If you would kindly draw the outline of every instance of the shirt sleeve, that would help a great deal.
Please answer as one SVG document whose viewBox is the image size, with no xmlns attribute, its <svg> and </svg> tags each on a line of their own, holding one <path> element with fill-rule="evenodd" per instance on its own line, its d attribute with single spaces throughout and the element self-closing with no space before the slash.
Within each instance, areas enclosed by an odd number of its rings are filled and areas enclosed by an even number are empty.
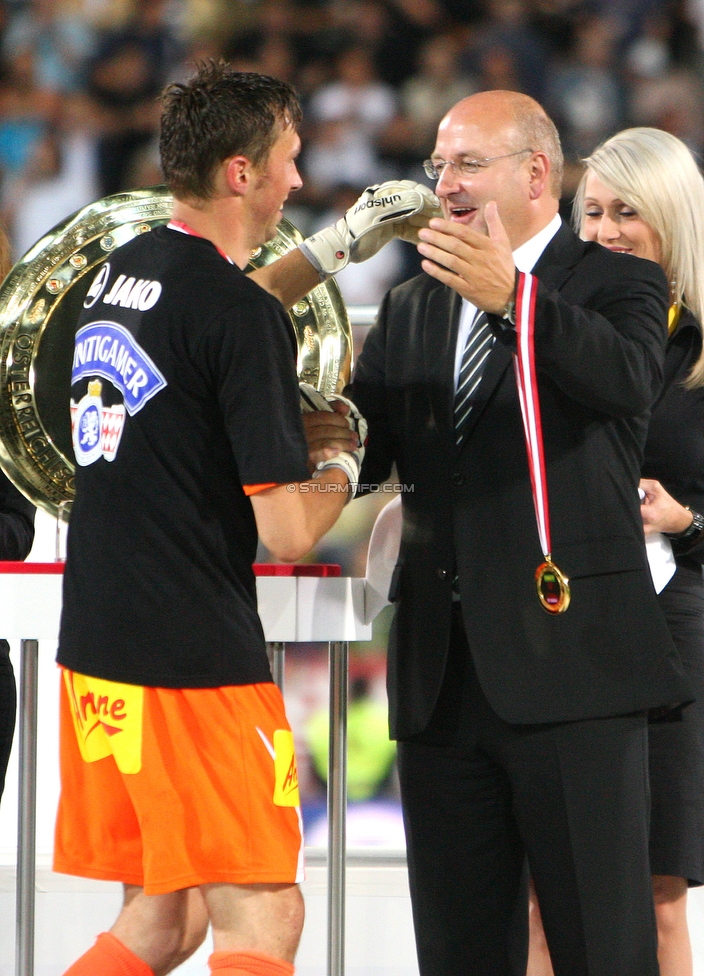
<svg viewBox="0 0 704 976">
<path fill-rule="evenodd" d="M 276 486 L 276 483 L 272 482 L 272 483 L 253 485 L 249 485 L 247 484 L 243 485 L 243 488 L 245 495 L 250 496 L 256 494 L 260 492 Z"/>
<path fill-rule="evenodd" d="M 282 306 L 253 282 L 247 282 L 242 297 L 208 332 L 206 357 L 216 386 L 216 392 L 242 484 L 259 490 L 270 485 L 307 480 L 309 476 L 307 465 L 308 449 L 301 415 L 294 341 L 289 321 Z"/>
</svg>

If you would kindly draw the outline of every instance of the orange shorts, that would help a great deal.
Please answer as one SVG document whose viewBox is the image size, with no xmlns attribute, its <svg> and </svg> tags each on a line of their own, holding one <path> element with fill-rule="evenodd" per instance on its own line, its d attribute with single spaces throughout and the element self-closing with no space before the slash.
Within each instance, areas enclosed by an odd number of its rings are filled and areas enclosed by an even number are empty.
<svg viewBox="0 0 704 976">
<path fill-rule="evenodd" d="M 64 670 L 61 684 L 60 739 L 61 790 L 55 836 L 54 871 L 142 886 L 147 894 L 161 894 L 206 883 L 294 883 L 303 880 L 303 845 L 296 765 L 292 736 L 278 687 L 268 683 L 207 689 L 163 689 L 120 684 Z"/>
</svg>

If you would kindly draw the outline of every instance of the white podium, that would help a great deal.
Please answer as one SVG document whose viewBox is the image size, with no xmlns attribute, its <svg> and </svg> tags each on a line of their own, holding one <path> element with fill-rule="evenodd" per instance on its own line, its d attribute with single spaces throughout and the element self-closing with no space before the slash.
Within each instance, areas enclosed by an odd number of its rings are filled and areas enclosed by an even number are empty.
<svg viewBox="0 0 704 976">
<path fill-rule="evenodd" d="M 275 681 L 282 690 L 286 642 L 325 642 L 329 643 L 330 727 L 328 782 L 328 922 L 327 976 L 342 976 L 344 969 L 346 778 L 346 714 L 349 641 L 371 640 L 372 630 L 365 607 L 365 579 L 339 576 L 339 567 L 309 565 L 287 566 L 260 563 L 255 567 L 259 608 Z M 3 638 L 20 640 L 21 656 L 19 683 L 19 791 L 16 914 L 16 976 L 34 976 L 36 785 L 38 659 L 39 640 L 57 640 L 61 608 L 62 563 L 0 562 L 0 617 Z"/>
</svg>

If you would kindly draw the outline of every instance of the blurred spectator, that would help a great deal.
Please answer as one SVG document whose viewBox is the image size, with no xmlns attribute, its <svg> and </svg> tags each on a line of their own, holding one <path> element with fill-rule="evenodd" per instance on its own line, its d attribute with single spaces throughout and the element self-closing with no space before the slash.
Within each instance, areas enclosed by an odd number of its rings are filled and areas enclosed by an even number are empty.
<svg viewBox="0 0 704 976">
<path fill-rule="evenodd" d="M 579 17 L 586 11 L 592 12 L 599 18 L 606 18 L 613 24 L 614 38 L 619 46 L 629 44 L 641 31 L 645 20 L 653 13 L 667 6 L 673 7 L 673 0 L 614 0 L 592 0 L 585 4 L 572 4 L 575 9 L 572 14 Z"/>
<path fill-rule="evenodd" d="M 339 122 L 357 126 L 373 138 L 393 116 L 396 109 L 396 99 L 393 87 L 379 80 L 369 49 L 362 44 L 353 44 L 340 53 L 336 62 L 336 76 L 329 84 L 324 84 L 312 98 L 310 108 L 313 119 L 316 123 Z"/>
<path fill-rule="evenodd" d="M 460 62 L 465 73 L 479 77 L 481 89 L 486 90 L 496 88 L 522 91 L 542 102 L 544 97 L 547 59 L 547 48 L 539 33 L 532 26 L 529 15 L 530 9 L 527 0 L 489 0 L 485 18 L 471 36 Z"/>
<path fill-rule="evenodd" d="M 673 44 L 678 45 L 683 44 L 688 46 L 694 41 L 698 50 L 698 59 L 701 63 L 704 47 L 704 0 L 673 0 L 667 5 L 670 9 L 670 15 L 674 26 L 679 29 L 673 30 Z M 681 53 L 677 50 L 677 59 L 680 63 L 683 59 Z M 693 26 L 693 31 L 686 29 Z"/>
<path fill-rule="evenodd" d="M 340 182 L 347 184 L 364 185 L 380 182 L 391 177 L 392 173 L 381 165 L 373 141 L 353 123 L 348 123 L 342 120 L 334 120 L 316 128 L 315 134 L 310 137 L 303 157 L 302 168 L 305 174 L 305 181 L 303 189 L 304 199 L 320 206 L 329 205 L 335 188 Z"/>
<path fill-rule="evenodd" d="M 679 38 L 681 31 L 680 11 L 676 8 L 671 11 L 658 11 L 645 21 L 642 32 L 627 49 L 625 59 L 629 93 L 629 113 L 631 122 L 636 125 L 647 125 L 663 129 L 682 139 L 696 153 L 704 150 L 704 104 L 701 72 L 697 64 L 698 58 L 692 48 L 683 46 Z M 690 30 L 685 32 L 691 38 L 697 36 L 694 25 L 690 24 Z"/>
<path fill-rule="evenodd" d="M 654 77 L 644 78 L 634 88 L 631 99 L 631 116 L 634 125 L 647 125 L 663 129 L 682 139 L 696 154 L 704 151 L 704 110 L 701 79 L 692 71 L 685 69 L 672 69 Z"/>
<path fill-rule="evenodd" d="M 704 39 L 704 4 L 692 4 L 690 0 L 666 0 L 665 4 L 651 3 L 652 11 L 643 20 L 639 34 L 647 31 L 649 23 L 661 18 L 666 22 L 667 41 L 672 64 L 681 67 L 687 67 L 701 71 Z M 635 39 L 630 37 L 629 42 Z"/>
<path fill-rule="evenodd" d="M 253 29 L 236 35 L 225 45 L 224 58 L 241 70 L 248 71 L 257 71 L 293 83 L 295 79 L 297 60 L 292 38 L 285 32 L 269 32 L 259 29 Z"/>
<path fill-rule="evenodd" d="M 581 0 L 537 0 L 532 4 L 531 17 L 531 25 L 546 47 L 549 64 L 558 59 L 569 57 L 573 48 L 576 19 L 575 13 L 581 6 Z"/>
<path fill-rule="evenodd" d="M 498 43 L 480 47 L 476 55 L 476 63 L 478 71 L 479 90 L 492 90 L 523 91 L 524 88 L 515 52 L 508 45 Z"/>
<path fill-rule="evenodd" d="M 396 162 L 398 175 L 421 182 L 425 180 L 421 164 L 433 151 L 438 123 L 454 103 L 478 90 L 477 80 L 463 72 L 458 61 L 462 40 L 456 33 L 431 34 L 419 50 L 416 69 L 401 85 L 399 94 L 400 112 L 382 134 L 379 143 L 383 156 Z"/>
<path fill-rule="evenodd" d="M 98 141 L 98 162 L 100 193 L 104 196 L 127 188 L 126 177 L 138 152 L 147 145 L 157 131 L 160 112 L 158 94 L 182 59 L 182 45 L 167 17 L 168 0 L 137 0 L 133 16 L 120 29 L 104 32 L 99 38 L 95 54 L 88 67 L 87 90 L 96 108 L 102 132 Z"/>
<path fill-rule="evenodd" d="M 20 52 L 29 50 L 33 56 L 36 83 L 42 88 L 61 93 L 77 92 L 83 82 L 83 67 L 95 44 L 94 31 L 79 6 L 71 6 L 59 0 L 32 0 L 14 16 L 5 34 L 2 46 L 3 58 L 12 58 Z"/>
<path fill-rule="evenodd" d="M 342 184 L 361 186 L 380 182 L 396 174 L 381 163 L 376 141 L 381 131 L 396 115 L 396 95 L 391 86 L 379 80 L 369 51 L 366 47 L 355 44 L 343 51 L 336 60 L 336 73 L 332 81 L 323 84 L 311 97 L 308 108 L 310 130 L 304 143 L 302 166 L 307 182 L 303 192 L 312 193 L 324 206 L 332 189 Z"/>
<path fill-rule="evenodd" d="M 558 65 L 551 74 L 545 99 L 546 108 L 560 130 L 566 157 L 585 157 L 600 142 L 625 124 L 625 93 L 615 66 L 615 40 L 613 22 L 604 18 L 587 18 L 579 25 L 576 32 L 573 57 Z"/>
<path fill-rule="evenodd" d="M 389 740 L 387 703 L 372 696 L 369 681 L 363 674 L 351 681 L 347 715 L 347 796 L 351 802 L 364 802 L 388 794 L 392 781 L 396 751 L 395 742 Z M 327 704 L 310 716 L 305 727 L 305 739 L 315 772 L 322 786 L 327 784 L 329 745 L 329 710 Z"/>
<path fill-rule="evenodd" d="M 660 77 L 671 68 L 672 60 L 670 46 L 672 21 L 661 11 L 645 22 L 643 29 L 633 41 L 625 48 L 625 70 L 628 87 L 632 89 L 643 81 Z"/>
<path fill-rule="evenodd" d="M 17 50 L 0 64 L 0 172 L 3 178 L 19 174 L 30 164 L 35 148 L 58 113 L 60 102 L 59 93 L 37 85 L 33 50 L 25 47 Z"/>
<path fill-rule="evenodd" d="M 471 26 L 480 20 L 484 12 L 485 5 L 484 0 L 438 0 L 437 6 L 441 8 L 447 18 L 451 21 L 457 24 L 459 28 Z"/>
<path fill-rule="evenodd" d="M 73 213 L 96 199 L 98 195 L 93 141 L 80 131 L 63 132 L 51 126 L 35 145 L 29 162 L 22 172 L 7 181 L 2 194 L 4 220 L 10 231 L 13 263 L 17 261 L 43 236 Z"/>
<path fill-rule="evenodd" d="M 352 0 L 352 2 L 332 5 L 337 31 L 348 40 L 354 38 L 371 52 L 376 71 L 380 79 L 396 88 L 411 74 L 416 63 L 419 47 L 433 34 L 447 30 L 451 25 L 442 4 L 434 0 Z"/>
</svg>

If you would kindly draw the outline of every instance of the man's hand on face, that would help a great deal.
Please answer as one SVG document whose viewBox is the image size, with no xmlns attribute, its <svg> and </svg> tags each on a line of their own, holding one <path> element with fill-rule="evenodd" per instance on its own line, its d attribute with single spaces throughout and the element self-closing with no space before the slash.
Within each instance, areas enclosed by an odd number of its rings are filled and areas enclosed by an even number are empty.
<svg viewBox="0 0 704 976">
<path fill-rule="evenodd" d="M 464 298 L 484 311 L 501 315 L 515 293 L 516 270 L 509 239 L 498 213 L 496 203 L 492 201 L 486 204 L 484 215 L 488 231 L 488 237 L 463 224 L 434 217 L 428 227 L 419 231 L 420 243 L 417 248 L 423 258 L 422 267 L 425 272 L 455 290 Z"/>
</svg>

